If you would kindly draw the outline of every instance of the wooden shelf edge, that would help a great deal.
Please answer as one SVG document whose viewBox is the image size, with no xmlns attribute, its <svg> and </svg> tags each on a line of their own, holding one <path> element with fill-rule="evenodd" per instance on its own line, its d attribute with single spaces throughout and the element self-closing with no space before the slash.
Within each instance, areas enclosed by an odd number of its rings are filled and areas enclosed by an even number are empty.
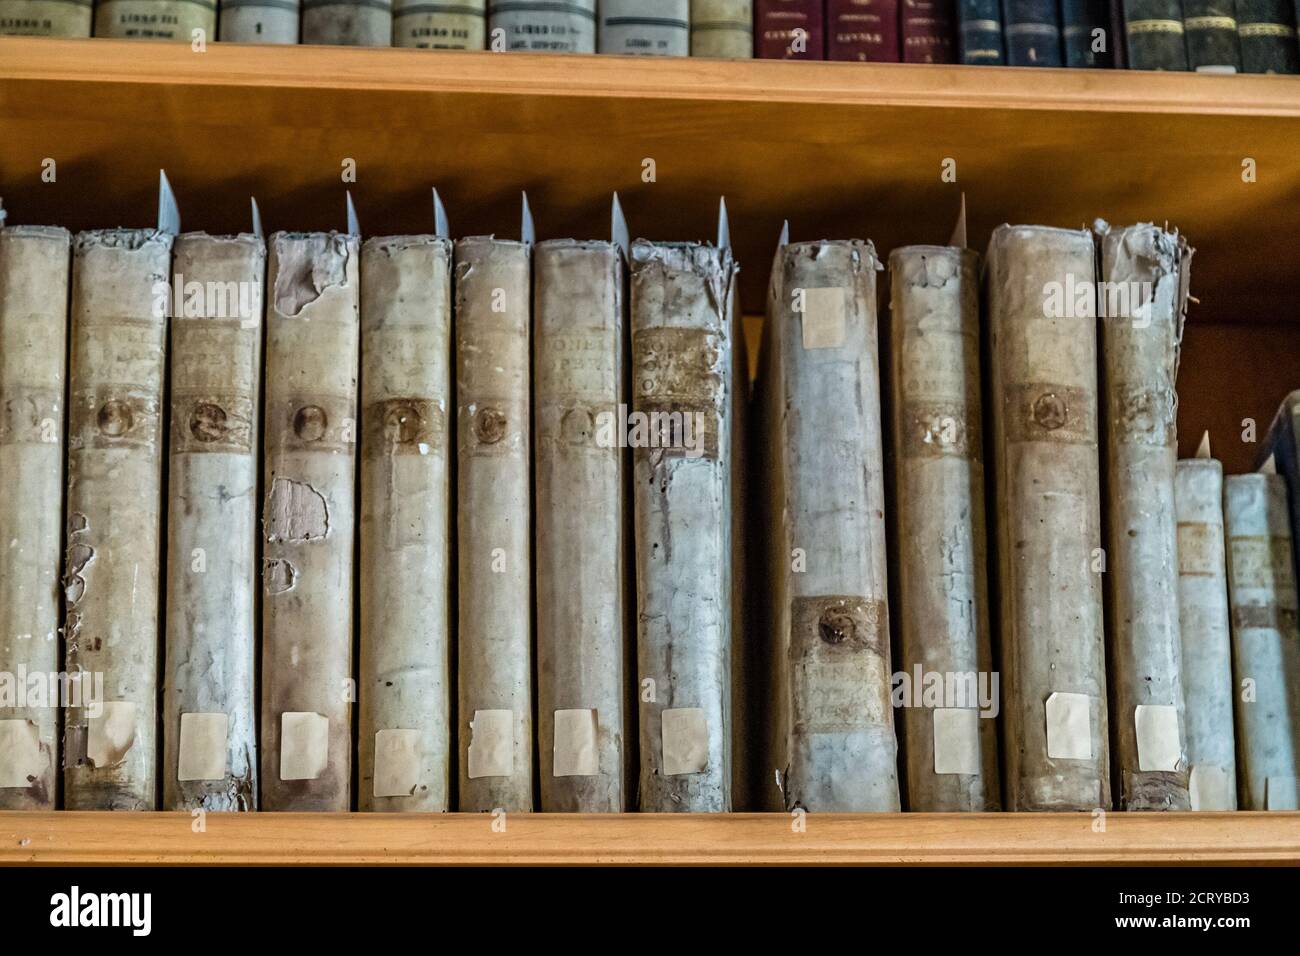
<svg viewBox="0 0 1300 956">
<path fill-rule="evenodd" d="M 122 40 L 0 37 L 0 80 L 63 82 L 318 88 L 323 90 L 370 89 L 554 96 L 869 106 L 873 105 L 1022 110 L 1215 114 L 1258 116 L 1300 116 L 1300 78 L 1287 76 L 1219 75 L 1141 71 L 980 67 L 939 65 L 563 55 L 310 46 L 264 46 L 215 43 L 199 54 L 187 44 Z"/>
<path fill-rule="evenodd" d="M 791 818 L 782 814 L 654 815 L 509 814 L 502 833 L 487 814 L 207 814 L 201 823 L 187 813 L 0 812 L 0 864 L 359 865 L 400 864 L 620 865 L 1035 864 L 1115 864 L 1300 863 L 1300 813 L 1106 814 L 1104 831 L 1095 830 L 1092 814 L 808 814 L 804 832 L 794 832 Z"/>
</svg>

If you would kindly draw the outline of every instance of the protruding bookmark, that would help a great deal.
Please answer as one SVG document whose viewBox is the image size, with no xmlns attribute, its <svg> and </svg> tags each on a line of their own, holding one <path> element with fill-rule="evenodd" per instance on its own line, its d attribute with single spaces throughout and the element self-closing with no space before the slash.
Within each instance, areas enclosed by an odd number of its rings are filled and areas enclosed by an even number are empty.
<svg viewBox="0 0 1300 956">
<path fill-rule="evenodd" d="M 181 224 L 179 211 L 176 199 L 169 181 L 164 170 L 160 170 L 158 207 L 157 230 L 174 236 L 179 234 Z"/>
<path fill-rule="evenodd" d="M 262 222 L 259 207 L 255 197 L 250 197 L 252 224 L 252 229 L 253 233 L 258 239 L 262 239 L 264 235 Z"/>
<path fill-rule="evenodd" d="M 961 197 L 959 214 L 950 241 L 949 245 L 954 247 L 963 248 L 967 248 L 967 228 L 966 205 L 965 195 L 963 191 Z"/>
<path fill-rule="evenodd" d="M 615 191 L 612 198 L 611 217 L 611 241 L 621 249 L 625 260 L 630 256 L 630 235 L 624 214 L 617 193 Z"/>
<path fill-rule="evenodd" d="M 1262 474 L 1273 475 L 1277 474 L 1275 458 L 1275 454 L 1270 454 L 1267 459 L 1263 462 L 1257 470 Z"/>
<path fill-rule="evenodd" d="M 3 200 L 0 196 L 0 228 L 4 227 L 7 215 L 7 211 L 3 208 Z"/>
<path fill-rule="evenodd" d="M 725 197 L 720 197 L 719 204 L 718 222 L 717 231 L 717 249 L 724 250 L 730 251 L 731 245 L 729 222 L 725 202 Z"/>
<path fill-rule="evenodd" d="M 522 200 L 521 209 L 521 242 L 531 246 L 535 241 L 535 232 L 533 219 L 525 191 L 521 193 Z"/>
<path fill-rule="evenodd" d="M 778 239 L 777 248 L 778 252 L 789 243 L 789 233 L 790 229 L 788 220 L 783 221 L 782 229 Z"/>
<path fill-rule="evenodd" d="M 1206 430 L 1203 435 L 1195 455 L 1196 459 L 1209 459 L 1213 456 L 1211 455 L 1210 436 L 1208 430 Z"/>
<path fill-rule="evenodd" d="M 357 214 L 353 200 L 349 190 L 346 193 L 346 209 L 347 235 L 360 237 L 360 228 Z"/>
<path fill-rule="evenodd" d="M 432 190 L 432 195 L 435 235 L 442 239 L 449 239 L 449 225 L 445 209 L 435 186 Z"/>
</svg>

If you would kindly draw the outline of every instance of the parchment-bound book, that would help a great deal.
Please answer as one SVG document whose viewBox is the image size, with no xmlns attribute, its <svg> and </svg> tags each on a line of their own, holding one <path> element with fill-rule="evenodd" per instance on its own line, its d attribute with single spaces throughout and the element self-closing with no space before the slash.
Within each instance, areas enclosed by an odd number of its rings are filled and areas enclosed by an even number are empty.
<svg viewBox="0 0 1300 956">
<path fill-rule="evenodd" d="M 64 711 L 64 808 L 154 810 L 156 805 L 160 558 L 163 391 L 167 322 L 164 291 L 169 284 L 172 235 L 163 231 L 121 229 L 78 233 L 73 246 L 64 602 L 65 671 L 88 675 L 77 680 L 79 699 Z"/>
<path fill-rule="evenodd" d="M 876 275 L 880 267 L 872 244 L 857 239 L 783 244 L 776 253 L 769 293 L 769 328 L 760 388 L 764 418 L 761 431 L 769 455 L 768 498 L 763 524 L 770 536 L 765 587 L 770 598 L 766 639 L 770 685 L 763 720 L 771 739 L 762 773 L 765 802 L 769 809 L 850 812 L 899 810 L 897 751 L 891 699 L 880 378 L 877 337 Z"/>
<path fill-rule="evenodd" d="M 599 0 L 599 52 L 607 54 L 671 56 L 687 56 L 690 50 L 690 0 Z"/>
<path fill-rule="evenodd" d="M 595 53 L 596 44 L 596 0 L 573 0 L 559 4 L 551 0 L 491 0 L 488 6 L 489 34 L 494 41 L 499 41 L 507 51 Z"/>
<path fill-rule="evenodd" d="M 223 42 L 294 44 L 299 43 L 300 27 L 300 0 L 220 0 L 219 37 Z"/>
<path fill-rule="evenodd" d="M 1110 720 L 1118 765 L 1121 810 L 1187 810 L 1189 805 L 1184 696 L 1181 675 L 1175 494 L 1177 401 L 1176 374 L 1185 315 L 1192 252 L 1181 235 L 1145 223 L 1119 228 L 1097 223 L 1102 283 L 1096 294 L 1096 308 L 1101 317 L 1103 402 L 1106 423 L 1105 462 L 1107 477 L 1107 581 L 1111 607 L 1108 654 L 1112 692 Z"/>
<path fill-rule="evenodd" d="M 394 46 L 439 49 L 460 49 L 481 50 L 485 48 L 486 26 L 486 0 L 393 0 L 393 35 L 392 42 Z"/>
<path fill-rule="evenodd" d="M 0 810 L 54 810 L 56 806 L 59 706 L 65 702 L 50 693 L 50 678 L 59 672 L 60 581 L 65 440 L 65 376 L 71 235 L 60 227 L 14 226 L 0 229 L 0 484 L 5 490 L 0 506 L 0 626 L 0 672 L 8 675 L 14 695 L 0 707 Z"/>
<path fill-rule="evenodd" d="M 279 232 L 269 241 L 262 524 L 262 671 L 261 676 L 262 810 L 345 811 L 350 808 L 352 739 L 350 706 L 355 697 L 352 668 L 359 307 L 359 239 L 351 234 Z"/>
<path fill-rule="evenodd" d="M 902 718 L 904 726 L 909 810 L 923 812 L 988 811 L 1000 808 L 996 718 L 1001 710 L 1000 680 L 995 680 L 990 638 L 980 358 L 979 256 L 971 250 L 954 246 L 908 246 L 890 255 L 894 465 L 898 589 L 903 681 Z"/>
<path fill-rule="evenodd" d="M 1298 810 L 1297 789 L 1300 785 L 1300 686 L 1300 635 L 1297 631 L 1297 594 L 1292 548 L 1293 534 L 1287 514 L 1287 488 L 1280 475 L 1261 472 L 1224 478 L 1224 505 L 1232 636 L 1239 795 L 1240 810 Z"/>
<path fill-rule="evenodd" d="M 301 0 L 302 44 L 369 46 L 392 46 L 393 17 L 391 0 Z"/>
<path fill-rule="evenodd" d="M 93 19 L 93 0 L 0 0 L 0 35 L 70 37 L 90 37 Z"/>
<path fill-rule="evenodd" d="M 261 580 L 257 563 L 259 416 L 266 247 L 260 235 L 218 236 L 188 232 L 175 240 L 170 304 L 172 317 L 164 684 L 164 808 L 174 810 L 249 811 L 257 809 L 256 641 L 258 633 L 256 595 Z"/>
<path fill-rule="evenodd" d="M 627 492 L 629 454 L 618 432 L 627 410 L 626 276 L 622 249 L 611 241 L 552 240 L 540 243 L 534 253 L 537 615 L 538 727 L 542 810 L 566 812 L 619 812 L 630 808 L 634 782 L 629 659 L 633 634 L 630 549 L 631 505 Z"/>
<path fill-rule="evenodd" d="M 459 810 L 464 811 L 531 811 L 533 807 L 533 760 L 530 376 L 530 243 L 473 236 L 455 243 L 457 437 L 458 633 L 458 685 Z"/>
<path fill-rule="evenodd" d="M 1098 437 L 1097 321 L 1093 311 L 1068 307 L 1066 290 L 1096 286 L 1095 251 L 1091 233 L 1046 227 L 1002 225 L 993 231 L 986 268 L 994 462 L 991 493 L 996 503 L 997 582 L 1001 638 L 1000 654 L 1006 810 L 1105 810 L 1111 806 L 1102 597 L 1103 552 L 1101 539 Z"/>
<path fill-rule="evenodd" d="M 648 812 L 726 812 L 733 806 L 732 686 L 736 583 L 739 572 L 732 521 L 739 472 L 737 407 L 745 385 L 739 322 L 734 306 L 736 267 L 729 248 L 703 243 L 656 243 L 637 239 L 631 248 L 631 324 L 633 412 L 628 431 L 633 457 L 640 760 L 640 810 Z"/>
<path fill-rule="evenodd" d="M 754 53 L 753 22 L 753 0 L 694 0 L 690 6 L 691 26 L 690 55 L 698 57 L 741 59 L 753 58 Z"/>
<path fill-rule="evenodd" d="M 360 645 L 359 810 L 447 812 L 450 808 L 451 729 L 450 486 L 451 292 L 452 244 L 436 235 L 373 237 L 362 245 L 361 300 Z"/>
<path fill-rule="evenodd" d="M 200 37 L 205 43 L 216 39 L 217 23 L 217 0 L 98 0 L 95 6 L 94 35 L 100 37 L 137 39 L 163 39 L 191 43 Z"/>
</svg>

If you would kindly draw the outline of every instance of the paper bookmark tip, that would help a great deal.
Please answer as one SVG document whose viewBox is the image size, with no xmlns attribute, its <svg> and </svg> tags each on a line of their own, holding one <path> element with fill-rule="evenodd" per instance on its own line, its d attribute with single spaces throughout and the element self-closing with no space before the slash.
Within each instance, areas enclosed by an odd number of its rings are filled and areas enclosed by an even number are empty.
<svg viewBox="0 0 1300 956">
<path fill-rule="evenodd" d="M 435 186 L 432 191 L 435 234 L 438 238 L 449 239 L 449 225 L 445 209 Z"/>
<path fill-rule="evenodd" d="M 1203 434 L 1197 449 L 1195 457 L 1199 459 L 1209 459 L 1213 456 L 1211 454 L 1210 435 L 1207 429 Z"/>
<path fill-rule="evenodd" d="M 263 238 L 263 226 L 257 201 L 255 197 L 250 197 L 252 226 L 253 234 L 259 239 Z"/>
<path fill-rule="evenodd" d="M 354 203 L 349 190 L 346 193 L 346 223 L 347 235 L 360 237 L 360 230 L 359 221 Z"/>
<path fill-rule="evenodd" d="M 958 217 L 950 241 L 950 246 L 961 248 L 967 248 L 967 224 L 966 199 L 963 191 L 961 197 Z"/>
<path fill-rule="evenodd" d="M 1258 472 L 1262 474 L 1273 475 L 1277 474 L 1275 456 L 1274 454 L 1270 454 L 1266 460 L 1258 467 Z"/>
<path fill-rule="evenodd" d="M 778 251 L 789 243 L 789 237 L 790 229 L 788 220 L 783 221 L 782 229 L 778 239 L 777 247 Z"/>
<path fill-rule="evenodd" d="M 535 227 L 533 217 L 527 197 L 526 192 L 521 191 L 521 242 L 531 246 L 535 241 Z"/>
<path fill-rule="evenodd" d="M 611 241 L 620 248 L 625 259 L 630 256 L 630 236 L 626 220 L 617 192 L 614 192 L 612 197 L 611 216 Z"/>
<path fill-rule="evenodd" d="M 717 231 L 717 248 L 721 250 L 730 250 L 731 244 L 729 222 L 725 201 L 725 197 L 720 197 L 719 204 L 718 222 Z"/>
<path fill-rule="evenodd" d="M 164 170 L 160 169 L 157 230 L 175 236 L 180 232 L 180 214 L 173 190 Z"/>
</svg>

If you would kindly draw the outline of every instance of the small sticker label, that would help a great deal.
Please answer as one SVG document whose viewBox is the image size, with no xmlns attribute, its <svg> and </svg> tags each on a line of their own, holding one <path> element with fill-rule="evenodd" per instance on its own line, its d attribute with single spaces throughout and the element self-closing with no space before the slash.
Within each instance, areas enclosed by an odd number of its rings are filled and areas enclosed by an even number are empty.
<svg viewBox="0 0 1300 956">
<path fill-rule="evenodd" d="M 1177 707 L 1166 705 L 1137 705 L 1135 709 L 1135 722 L 1140 771 L 1176 771 L 1179 767 L 1182 751 L 1178 723 Z"/>
<path fill-rule="evenodd" d="M 103 702 L 101 717 L 88 717 L 87 748 L 87 758 L 97 770 L 116 766 L 122 763 L 135 741 L 136 729 L 136 703 L 128 701 Z"/>
<path fill-rule="evenodd" d="M 514 716 L 511 710 L 476 710 L 470 725 L 471 737 L 468 749 L 468 778 L 474 779 L 485 777 L 508 777 L 513 774 L 514 726 Z"/>
<path fill-rule="evenodd" d="M 1236 809 L 1233 793 L 1234 786 L 1224 768 L 1216 765 L 1200 764 L 1192 766 L 1189 781 L 1189 792 L 1192 811 L 1231 811 Z"/>
<path fill-rule="evenodd" d="M 317 779 L 328 765 L 329 719 L 321 714 L 310 712 L 286 712 L 282 714 L 280 777 L 282 781 Z"/>
<path fill-rule="evenodd" d="M 178 781 L 207 781 L 224 779 L 227 772 L 228 731 L 229 719 L 226 713 L 184 713 L 181 715 L 177 777 Z"/>
<path fill-rule="evenodd" d="M 386 729 L 375 732 L 373 793 L 375 797 L 402 797 L 412 795 L 419 784 L 420 772 L 420 731 L 413 729 Z"/>
<path fill-rule="evenodd" d="M 700 708 L 665 709 L 662 713 L 663 774 L 668 775 L 678 775 L 704 772 L 708 766 L 708 732 L 705 711 Z"/>
<path fill-rule="evenodd" d="M 1055 759 L 1091 760 L 1093 756 L 1091 729 L 1091 717 L 1092 699 L 1089 695 L 1075 693 L 1053 692 L 1047 700 L 1045 705 L 1048 758 Z"/>
<path fill-rule="evenodd" d="M 842 348 L 845 342 L 846 334 L 846 290 L 837 288 L 811 288 L 803 290 L 802 343 L 805 350 Z"/>
<path fill-rule="evenodd" d="M 939 774 L 955 774 L 976 775 L 980 772 L 979 717 L 978 710 L 971 708 L 938 708 L 933 710 L 934 773 Z"/>
<path fill-rule="evenodd" d="M 39 736 L 39 729 L 34 722 L 23 719 L 0 720 L 0 788 L 30 788 L 43 776 L 46 761 L 42 759 Z"/>
<path fill-rule="evenodd" d="M 561 709 L 554 712 L 553 777 L 599 775 L 597 746 L 598 734 L 597 710 L 593 709 Z"/>
</svg>

